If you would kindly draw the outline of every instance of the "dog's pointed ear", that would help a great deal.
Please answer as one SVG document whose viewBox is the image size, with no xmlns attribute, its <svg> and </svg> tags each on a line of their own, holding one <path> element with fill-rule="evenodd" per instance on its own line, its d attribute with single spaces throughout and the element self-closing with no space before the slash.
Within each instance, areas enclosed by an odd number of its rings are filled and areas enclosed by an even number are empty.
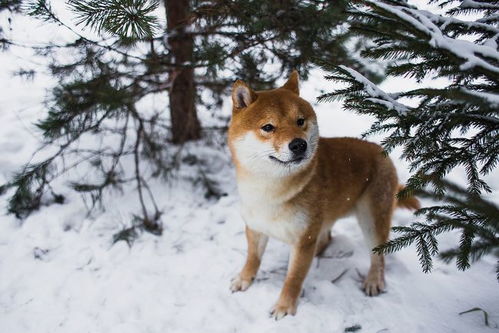
<svg viewBox="0 0 499 333">
<path fill-rule="evenodd" d="M 247 107 L 251 104 L 256 100 L 257 96 L 249 86 L 245 82 L 238 80 L 233 84 L 232 91 L 232 99 L 234 108 L 239 109 Z"/>
<path fill-rule="evenodd" d="M 288 79 L 288 81 L 281 87 L 283 88 L 291 91 L 298 95 L 299 95 L 299 83 L 298 72 L 295 70 L 293 70 L 293 71 Z"/>
</svg>

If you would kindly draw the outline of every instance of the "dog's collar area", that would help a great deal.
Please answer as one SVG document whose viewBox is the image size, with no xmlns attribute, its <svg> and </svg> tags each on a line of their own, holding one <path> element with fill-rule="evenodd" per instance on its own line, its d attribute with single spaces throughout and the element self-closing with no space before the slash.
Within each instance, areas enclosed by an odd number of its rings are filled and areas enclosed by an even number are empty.
<svg viewBox="0 0 499 333">
<path fill-rule="evenodd" d="M 304 160 L 304 157 L 300 157 L 287 161 L 283 161 L 273 156 L 269 156 L 270 159 L 280 163 L 284 165 L 295 163 L 297 164 Z"/>
</svg>

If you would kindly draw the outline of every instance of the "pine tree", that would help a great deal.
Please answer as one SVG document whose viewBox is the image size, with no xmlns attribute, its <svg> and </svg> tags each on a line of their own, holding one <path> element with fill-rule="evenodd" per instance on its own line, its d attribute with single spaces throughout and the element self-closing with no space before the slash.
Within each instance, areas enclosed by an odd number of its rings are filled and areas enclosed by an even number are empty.
<svg viewBox="0 0 499 333">
<path fill-rule="evenodd" d="M 30 16 L 73 32 L 75 39 L 67 44 L 21 45 L 14 40 L 3 38 L 2 43 L 19 47 L 32 47 L 38 54 L 51 59 L 50 71 L 59 81 L 46 103 L 48 113 L 35 125 L 43 132 L 44 147 L 57 147 L 57 151 L 39 162 L 27 164 L 3 189 L 12 188 L 14 192 L 9 202 L 9 212 L 23 219 L 43 203 L 63 202 L 64 198 L 52 184 L 60 176 L 74 170 L 92 170 L 87 176 L 70 182 L 73 189 L 90 199 L 89 207 L 97 207 L 107 188 L 119 188 L 131 181 L 135 183 L 143 212 L 135 218 L 140 225 L 151 231 L 160 232 L 159 218 L 161 214 L 147 183 L 147 178 L 161 176 L 169 178 L 182 161 L 178 156 L 184 142 L 225 130 L 225 126 L 211 128 L 201 127 L 196 110 L 202 106 L 208 110 L 220 108 L 227 89 L 236 78 L 244 79 L 259 89 L 271 87 L 284 73 L 298 68 L 304 78 L 318 59 L 334 59 L 339 63 L 346 63 L 376 81 L 380 77 L 366 67 L 360 58 L 352 57 L 346 44 L 350 39 L 345 23 L 346 0 L 332 4 L 327 1 L 289 0 L 274 1 L 252 0 L 224 0 L 208 1 L 164 0 L 166 17 L 158 16 L 159 1 L 139 0 L 72 0 L 67 3 L 75 17 L 76 29 L 59 17 L 48 0 L 10 1 Z M 168 94 L 170 98 L 170 114 L 162 110 L 144 110 L 136 105 L 152 94 Z M 210 196 L 221 195 L 210 179 L 200 170 L 200 176 Z M 207 90 L 212 93 L 212 100 L 200 99 L 200 93 Z M 97 38 L 92 38 L 78 29 L 93 31 Z M 277 70 L 267 71 L 264 66 L 274 63 Z M 58 56 L 62 53 L 69 56 L 62 62 Z"/>
<path fill-rule="evenodd" d="M 437 235 L 454 230 L 460 231 L 460 240 L 456 247 L 439 254 L 446 262 L 455 259 L 458 269 L 465 270 L 473 262 L 489 252 L 499 256 L 499 206 L 486 198 L 492 189 L 485 179 L 497 166 L 499 157 L 499 4 L 495 1 L 478 0 L 458 1 L 452 0 L 430 1 L 447 10 L 444 16 L 417 9 L 404 1 L 375 1 L 365 0 L 357 2 L 348 9 L 352 32 L 373 41 L 375 45 L 360 52 L 367 58 L 392 60 L 386 71 L 389 76 L 415 78 L 416 80 L 445 78 L 449 84 L 441 88 L 421 88 L 388 94 L 357 71 L 347 66 L 323 64 L 332 73 L 326 78 L 344 83 L 345 87 L 320 96 L 321 101 L 343 98 L 345 108 L 363 114 L 373 115 L 377 119 L 365 135 L 384 133 L 383 145 L 387 152 L 398 146 L 403 148 L 402 157 L 409 161 L 412 173 L 407 188 L 397 195 L 404 196 L 412 192 L 437 202 L 434 206 L 423 208 L 416 213 L 424 221 L 392 228 L 400 235 L 373 251 L 385 253 L 393 252 L 415 243 L 423 271 L 428 272 L 432 267 L 432 257 L 439 253 Z M 446 176 L 457 167 L 465 170 L 467 183 L 464 187 L 449 181 Z M 474 14 L 477 19 L 466 21 L 456 18 L 456 14 Z M 402 98 L 411 98 L 417 106 L 404 105 Z"/>
</svg>

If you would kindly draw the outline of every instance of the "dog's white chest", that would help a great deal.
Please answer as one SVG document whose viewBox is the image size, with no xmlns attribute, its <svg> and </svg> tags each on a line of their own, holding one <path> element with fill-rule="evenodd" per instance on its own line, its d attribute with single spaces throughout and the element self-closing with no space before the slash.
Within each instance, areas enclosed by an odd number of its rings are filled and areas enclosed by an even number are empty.
<svg viewBox="0 0 499 333">
<path fill-rule="evenodd" d="M 292 244 L 298 241 L 300 237 L 306 228 L 308 223 L 307 214 L 299 207 L 294 206 L 287 204 L 276 203 L 273 197 L 267 193 L 257 193 L 250 187 L 243 186 L 239 186 L 239 190 L 241 197 L 241 212 L 247 226 L 252 229 L 287 243 Z"/>
</svg>

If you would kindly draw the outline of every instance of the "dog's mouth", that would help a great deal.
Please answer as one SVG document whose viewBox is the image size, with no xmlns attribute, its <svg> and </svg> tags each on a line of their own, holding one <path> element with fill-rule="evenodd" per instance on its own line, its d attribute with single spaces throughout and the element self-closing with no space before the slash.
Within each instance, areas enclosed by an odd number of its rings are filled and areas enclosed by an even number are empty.
<svg viewBox="0 0 499 333">
<path fill-rule="evenodd" d="M 292 159 L 287 161 L 283 161 L 273 156 L 269 156 L 270 159 L 275 161 L 283 165 L 295 164 L 299 164 L 300 163 L 305 159 L 303 156 L 295 158 Z"/>
</svg>

